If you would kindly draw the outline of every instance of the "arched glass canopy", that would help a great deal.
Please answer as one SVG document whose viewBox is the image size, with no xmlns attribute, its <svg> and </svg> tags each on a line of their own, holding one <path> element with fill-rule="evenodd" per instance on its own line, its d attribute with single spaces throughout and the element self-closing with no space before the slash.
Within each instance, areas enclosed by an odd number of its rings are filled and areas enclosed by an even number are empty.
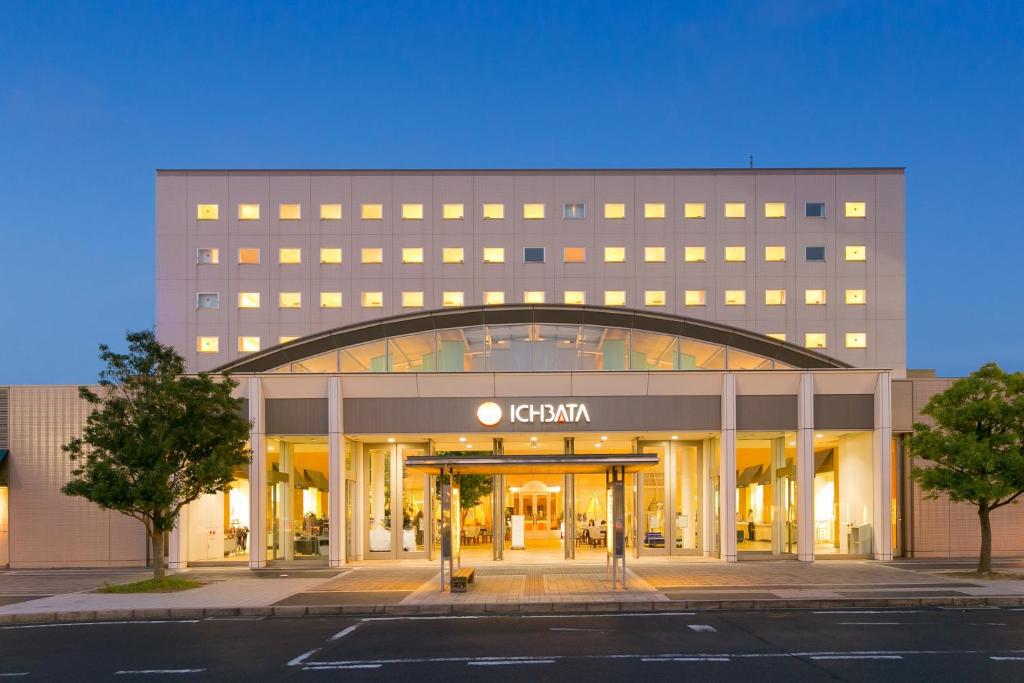
<svg viewBox="0 0 1024 683">
<path fill-rule="evenodd" d="M 849 366 L 818 353 L 743 330 L 680 317 L 597 307 L 561 306 L 516 306 L 434 311 L 354 325 L 300 339 L 235 361 L 220 369 L 233 372 L 328 373 L 619 371 L 754 370 L 837 367 Z"/>
</svg>

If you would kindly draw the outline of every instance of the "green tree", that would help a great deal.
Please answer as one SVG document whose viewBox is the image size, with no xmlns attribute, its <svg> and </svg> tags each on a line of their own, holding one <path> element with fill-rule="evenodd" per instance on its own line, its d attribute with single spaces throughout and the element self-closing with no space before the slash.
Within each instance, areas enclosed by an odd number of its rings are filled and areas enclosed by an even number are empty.
<svg viewBox="0 0 1024 683">
<path fill-rule="evenodd" d="M 462 525 L 469 510 L 481 503 L 482 499 L 493 492 L 493 479 L 491 475 L 475 474 L 456 475 L 460 493 L 459 499 L 461 512 L 460 519 L 460 526 Z M 442 451 L 436 454 L 444 456 L 477 455 L 473 452 Z M 437 478 L 437 491 L 440 492 L 440 484 L 443 482 L 447 483 L 449 478 L 447 474 Z"/>
<path fill-rule="evenodd" d="M 115 353 L 106 345 L 100 345 L 100 358 L 106 365 L 99 375 L 100 393 L 81 386 L 78 394 L 93 406 L 81 436 L 62 446 L 75 465 L 72 474 L 74 478 L 61 489 L 66 496 L 81 496 L 105 509 L 114 510 L 142 521 L 152 546 L 153 578 L 163 579 L 163 537 L 174 527 L 180 509 L 200 496 L 225 490 L 233 480 L 233 468 L 249 463 L 250 454 L 246 444 L 249 434 L 249 422 L 240 415 L 241 401 L 230 394 L 237 383 L 225 376 L 218 378 L 207 374 L 185 375 L 183 358 L 173 349 L 158 342 L 152 330 L 127 333 L 128 353 Z"/>
<path fill-rule="evenodd" d="M 915 423 L 909 446 L 912 454 L 930 461 L 931 466 L 913 469 L 912 476 L 932 499 L 944 494 L 952 501 L 970 503 L 977 507 L 981 532 L 981 543 L 977 572 L 990 574 L 992 545 L 991 512 L 1014 502 L 1024 491 L 1024 373 L 1006 373 L 993 362 L 983 366 L 967 377 L 957 380 L 945 391 L 932 397 L 923 409 L 922 414 L 932 419 L 935 425 Z"/>
</svg>

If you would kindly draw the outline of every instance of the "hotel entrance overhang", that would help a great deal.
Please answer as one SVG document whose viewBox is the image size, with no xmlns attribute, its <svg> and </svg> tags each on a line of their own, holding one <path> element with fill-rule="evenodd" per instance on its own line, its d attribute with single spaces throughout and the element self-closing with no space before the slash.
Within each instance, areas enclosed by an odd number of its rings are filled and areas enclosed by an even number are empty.
<svg viewBox="0 0 1024 683">
<path fill-rule="evenodd" d="M 848 368 L 818 353 L 725 326 L 669 316 L 594 307 L 514 306 L 423 314 L 351 326 L 267 350 L 226 367 L 239 382 L 237 392 L 252 423 L 252 464 L 239 478 L 237 510 L 252 539 L 243 558 L 251 567 L 315 558 L 337 567 L 351 561 L 437 557 L 437 476 L 443 464 L 460 464 L 459 473 L 489 481 L 466 511 L 462 531 L 485 560 L 513 559 L 543 548 L 580 560 L 590 551 L 586 540 L 605 520 L 605 473 L 616 461 L 625 469 L 627 553 L 633 556 L 715 557 L 728 562 L 759 554 L 810 561 L 822 555 L 891 558 L 892 520 L 890 371 Z M 187 510 L 170 542 L 171 566 L 203 564 L 203 531 L 218 504 Z M 525 549 L 513 551 L 506 541 L 507 522 L 513 515 L 525 519 Z"/>
</svg>

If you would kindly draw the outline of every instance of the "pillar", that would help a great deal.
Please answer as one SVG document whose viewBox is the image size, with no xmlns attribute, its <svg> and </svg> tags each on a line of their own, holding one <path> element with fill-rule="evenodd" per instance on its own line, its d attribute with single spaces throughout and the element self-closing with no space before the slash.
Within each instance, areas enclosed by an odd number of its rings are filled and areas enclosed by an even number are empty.
<svg viewBox="0 0 1024 683">
<path fill-rule="evenodd" d="M 264 401 L 260 377 L 249 377 L 248 382 L 248 401 L 250 426 L 250 440 L 251 458 L 249 466 L 250 508 L 250 531 L 248 539 L 248 545 L 250 557 L 249 566 L 254 569 L 265 567 L 267 563 L 268 532 L 267 527 L 267 475 L 265 421 Z"/>
<path fill-rule="evenodd" d="M 340 567 L 345 563 L 345 514 L 345 459 L 342 428 L 343 422 L 340 377 L 334 376 L 328 379 L 328 442 L 329 524 L 328 528 L 329 540 L 329 566 Z"/>
<path fill-rule="evenodd" d="M 772 529 L 772 554 L 777 555 L 786 552 L 786 535 L 789 531 L 786 524 L 788 517 L 786 513 L 787 495 L 787 487 L 780 485 L 777 473 L 779 469 L 785 467 L 784 436 L 771 439 L 770 452 L 770 458 L 772 493 L 772 499 L 770 503 L 775 510 Z"/>
<path fill-rule="evenodd" d="M 735 375 L 727 372 L 723 377 L 722 404 L 722 424 L 720 474 L 720 542 L 721 559 L 731 563 L 737 561 L 736 540 L 736 388 Z"/>
<path fill-rule="evenodd" d="M 701 499 L 702 509 L 700 534 L 701 538 L 701 549 L 705 557 L 710 557 L 712 553 L 712 541 L 715 533 L 714 522 L 715 518 L 714 509 L 714 491 L 711 476 L 712 467 L 711 465 L 712 459 L 715 455 L 715 445 L 713 437 L 702 440 L 701 477 Z"/>
<path fill-rule="evenodd" d="M 872 540 L 874 559 L 886 561 L 892 560 L 892 479 L 891 475 L 892 457 L 892 443 L 891 372 L 879 372 L 875 392 L 875 427 L 873 435 L 873 474 L 874 480 Z"/>
<path fill-rule="evenodd" d="M 499 562 L 503 558 L 505 522 L 504 524 L 505 492 L 504 475 L 492 475 L 492 494 L 491 498 L 492 504 L 492 559 Z M 504 455 L 503 439 L 495 438 L 492 445 L 492 451 L 495 456 Z"/>
<path fill-rule="evenodd" d="M 295 471 L 293 445 L 282 440 L 279 445 L 280 471 L 288 478 L 284 481 L 276 484 L 282 491 L 280 509 L 281 509 L 277 533 L 278 557 L 287 560 L 294 560 L 293 524 L 295 485 Z"/>
<path fill-rule="evenodd" d="M 798 394 L 798 412 L 796 442 L 797 554 L 800 561 L 814 561 L 814 509 L 813 490 L 814 466 L 814 375 L 810 372 L 801 373 Z"/>
</svg>

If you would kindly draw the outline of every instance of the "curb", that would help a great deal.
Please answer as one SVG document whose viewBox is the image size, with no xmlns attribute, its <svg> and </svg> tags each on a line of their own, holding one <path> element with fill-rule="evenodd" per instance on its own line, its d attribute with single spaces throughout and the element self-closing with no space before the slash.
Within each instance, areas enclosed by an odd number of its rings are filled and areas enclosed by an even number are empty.
<svg viewBox="0 0 1024 683">
<path fill-rule="evenodd" d="M 705 610 L 826 609 L 939 607 L 1024 607 L 1024 596 L 988 596 L 930 597 L 917 598 L 902 596 L 893 598 L 721 600 L 687 600 L 647 602 L 580 602 L 554 603 L 550 602 L 400 605 L 336 605 L 193 608 L 162 608 L 95 610 L 9 614 L 0 614 L 0 626 L 67 623 L 155 620 L 176 620 L 233 617 L 273 617 L 286 618 L 343 616 L 347 617 L 475 615 L 564 614 L 626 612 L 630 613 Z"/>
</svg>

